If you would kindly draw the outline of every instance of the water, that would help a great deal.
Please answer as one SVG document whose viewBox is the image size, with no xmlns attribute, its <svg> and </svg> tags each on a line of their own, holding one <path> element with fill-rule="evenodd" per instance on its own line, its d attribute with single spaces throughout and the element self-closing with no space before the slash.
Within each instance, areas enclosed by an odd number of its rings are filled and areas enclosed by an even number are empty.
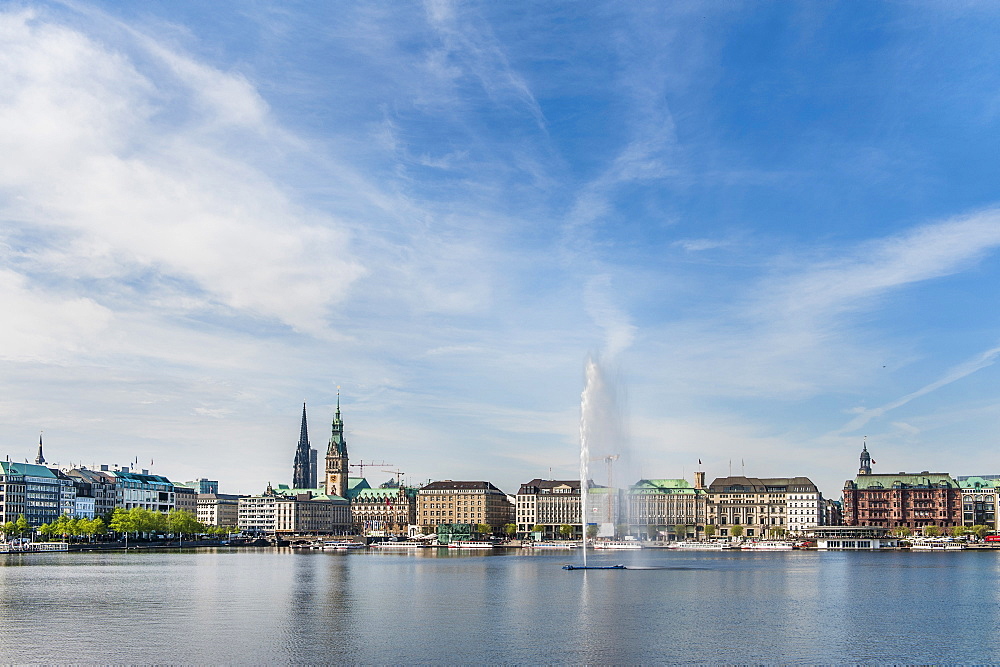
<svg viewBox="0 0 1000 667">
<path fill-rule="evenodd" d="M 666 569 L 563 571 L 560 565 L 576 560 L 575 555 L 508 553 L 485 555 L 433 549 L 404 554 L 251 549 L 143 554 L 62 553 L 0 556 L 0 663 L 273 663 L 277 664 L 550 663 L 1000 663 L 1000 552 L 919 553 L 817 552 L 730 553 L 644 551 L 591 554 L 591 564 L 623 564 Z"/>
</svg>

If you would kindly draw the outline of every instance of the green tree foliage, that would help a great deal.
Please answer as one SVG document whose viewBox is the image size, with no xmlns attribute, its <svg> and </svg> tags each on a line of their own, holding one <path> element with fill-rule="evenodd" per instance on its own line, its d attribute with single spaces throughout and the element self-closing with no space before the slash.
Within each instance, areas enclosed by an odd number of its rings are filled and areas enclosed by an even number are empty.
<svg viewBox="0 0 1000 667">
<path fill-rule="evenodd" d="M 586 530 L 586 534 L 588 539 L 595 539 L 599 531 L 598 527 L 594 525 L 589 525 Z"/>
<path fill-rule="evenodd" d="M 573 526 L 568 524 L 562 524 L 559 528 L 559 533 L 564 539 L 570 537 L 573 532 Z"/>
<path fill-rule="evenodd" d="M 673 527 L 675 538 L 678 541 L 686 539 L 687 535 L 687 524 L 678 524 Z"/>
<path fill-rule="evenodd" d="M 770 537 L 778 539 L 783 538 L 787 534 L 787 530 L 781 526 L 773 526 L 769 528 Z"/>
<path fill-rule="evenodd" d="M 964 526 L 953 526 L 950 532 L 953 537 L 963 537 L 967 533 L 972 531 Z"/>
<path fill-rule="evenodd" d="M 174 509 L 166 516 L 166 522 L 168 531 L 178 536 L 191 535 L 205 531 L 205 526 L 196 520 L 197 519 L 190 511 Z"/>
<path fill-rule="evenodd" d="M 706 538 L 713 538 L 717 531 L 717 526 L 709 524 L 704 527 L 704 534 Z"/>
<path fill-rule="evenodd" d="M 991 532 L 991 528 L 988 526 L 979 524 L 971 526 L 969 530 L 973 534 L 981 541 L 985 536 Z"/>
<path fill-rule="evenodd" d="M 504 534 L 510 537 L 514 536 L 517 531 L 517 525 L 512 523 L 508 523 L 503 526 L 503 530 Z"/>
<path fill-rule="evenodd" d="M 492 532 L 490 525 L 479 523 L 481 524 L 475 524 L 475 532 L 482 534 L 487 534 Z"/>
<path fill-rule="evenodd" d="M 31 527 L 26 518 L 24 514 L 20 514 L 18 518 L 15 523 L 15 533 L 19 535 L 19 536 L 23 536 L 31 532 Z"/>
<path fill-rule="evenodd" d="M 929 537 L 937 537 L 942 535 L 942 529 L 935 525 L 925 526 L 922 530 L 922 535 Z"/>
<path fill-rule="evenodd" d="M 537 524 L 532 527 L 531 532 L 538 533 L 543 533 L 545 530 L 545 526 L 541 524 Z"/>
<path fill-rule="evenodd" d="M 911 536 L 912 532 L 910 528 L 906 526 L 900 526 L 891 531 L 896 535 L 903 538 Z"/>
<path fill-rule="evenodd" d="M 741 524 L 736 524 L 731 527 L 729 531 L 731 536 L 738 538 L 744 536 L 744 528 Z"/>
</svg>

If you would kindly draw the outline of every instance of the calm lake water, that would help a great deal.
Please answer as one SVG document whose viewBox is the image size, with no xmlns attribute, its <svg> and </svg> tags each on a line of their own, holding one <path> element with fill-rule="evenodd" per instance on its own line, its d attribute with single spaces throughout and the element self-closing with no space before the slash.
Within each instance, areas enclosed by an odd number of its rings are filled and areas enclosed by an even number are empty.
<svg viewBox="0 0 1000 667">
<path fill-rule="evenodd" d="M 546 663 L 1000 663 L 1000 552 L 931 553 L 675 553 L 656 550 L 590 554 L 589 565 L 617 563 L 663 569 L 564 571 L 560 565 L 581 560 L 575 552 L 483 555 L 432 550 L 404 554 L 222 549 L 215 551 L 116 554 L 84 553 L 0 556 L 0 663 L 275 663 L 279 664 Z"/>
</svg>

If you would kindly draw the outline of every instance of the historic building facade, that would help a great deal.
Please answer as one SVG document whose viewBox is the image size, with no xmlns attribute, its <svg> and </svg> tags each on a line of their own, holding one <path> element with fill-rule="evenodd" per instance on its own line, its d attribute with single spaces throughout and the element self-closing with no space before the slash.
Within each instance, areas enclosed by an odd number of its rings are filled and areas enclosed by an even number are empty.
<svg viewBox="0 0 1000 667">
<path fill-rule="evenodd" d="M 704 473 L 696 473 L 695 486 L 684 479 L 644 479 L 631 486 L 626 493 L 626 511 L 629 534 L 644 539 L 655 540 L 672 536 L 675 540 L 701 536 L 708 517 L 708 492 L 704 485 Z"/>
<path fill-rule="evenodd" d="M 999 528 L 997 507 L 998 497 L 996 480 L 976 476 L 956 477 L 962 492 L 963 518 L 962 524 L 966 526 L 985 525 L 995 530 Z"/>
<path fill-rule="evenodd" d="M 503 526 L 514 521 L 514 507 L 503 492 L 491 483 L 486 481 L 458 481 L 447 480 L 430 483 L 417 491 L 417 522 L 422 528 L 448 524 L 466 523 L 471 525 L 482 524 L 489 525 L 491 532 L 499 533 Z"/>
<path fill-rule="evenodd" d="M 408 535 L 409 526 L 415 524 L 417 520 L 416 501 L 417 489 L 393 484 L 384 484 L 377 488 L 370 488 L 366 482 L 361 489 L 359 484 L 349 491 L 352 520 L 355 526 L 363 536 L 391 536 L 404 537 Z"/>
<path fill-rule="evenodd" d="M 856 479 L 845 482 L 843 493 L 843 520 L 847 526 L 876 526 L 886 528 L 906 528 L 918 530 L 931 526 L 946 528 L 963 525 L 963 495 L 958 483 L 947 473 L 934 473 L 930 472 L 885 474 L 871 472 L 872 459 L 865 443 L 861 454 L 859 471 Z"/>
<path fill-rule="evenodd" d="M 572 537 L 580 539 L 582 532 L 580 486 L 580 480 L 544 480 L 537 478 L 521 485 L 515 498 L 515 521 L 519 535 L 532 532 L 535 526 L 542 526 L 543 539 L 553 539 L 562 536 L 560 529 L 562 525 L 570 525 L 573 529 Z"/>
<path fill-rule="evenodd" d="M 708 488 L 708 522 L 718 527 L 719 536 L 731 536 L 734 526 L 741 525 L 744 537 L 751 538 L 769 537 L 777 532 L 790 532 L 789 509 L 808 511 L 809 514 L 794 515 L 805 519 L 791 524 L 800 532 L 810 525 L 815 526 L 822 518 L 819 489 L 808 477 L 774 478 L 749 478 L 741 475 L 715 479 Z M 788 507 L 790 498 L 804 506 Z M 813 508 L 813 497 L 818 507 Z"/>
<path fill-rule="evenodd" d="M 333 419 L 325 462 L 325 489 L 327 495 L 347 498 L 349 486 L 349 460 L 346 440 L 344 436 L 344 426 L 341 416 L 339 391 L 338 391 L 336 412 Z"/>
</svg>

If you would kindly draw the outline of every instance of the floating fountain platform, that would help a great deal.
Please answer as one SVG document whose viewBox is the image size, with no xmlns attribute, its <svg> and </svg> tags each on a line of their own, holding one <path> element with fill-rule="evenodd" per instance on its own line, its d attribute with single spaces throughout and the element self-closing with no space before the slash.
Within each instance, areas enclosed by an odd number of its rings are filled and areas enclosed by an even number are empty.
<svg viewBox="0 0 1000 667">
<path fill-rule="evenodd" d="M 598 566 L 577 565 L 567 564 L 569 565 L 564 565 L 562 569 L 567 570 L 619 570 L 626 569 L 626 565 L 622 564 Z"/>
</svg>

